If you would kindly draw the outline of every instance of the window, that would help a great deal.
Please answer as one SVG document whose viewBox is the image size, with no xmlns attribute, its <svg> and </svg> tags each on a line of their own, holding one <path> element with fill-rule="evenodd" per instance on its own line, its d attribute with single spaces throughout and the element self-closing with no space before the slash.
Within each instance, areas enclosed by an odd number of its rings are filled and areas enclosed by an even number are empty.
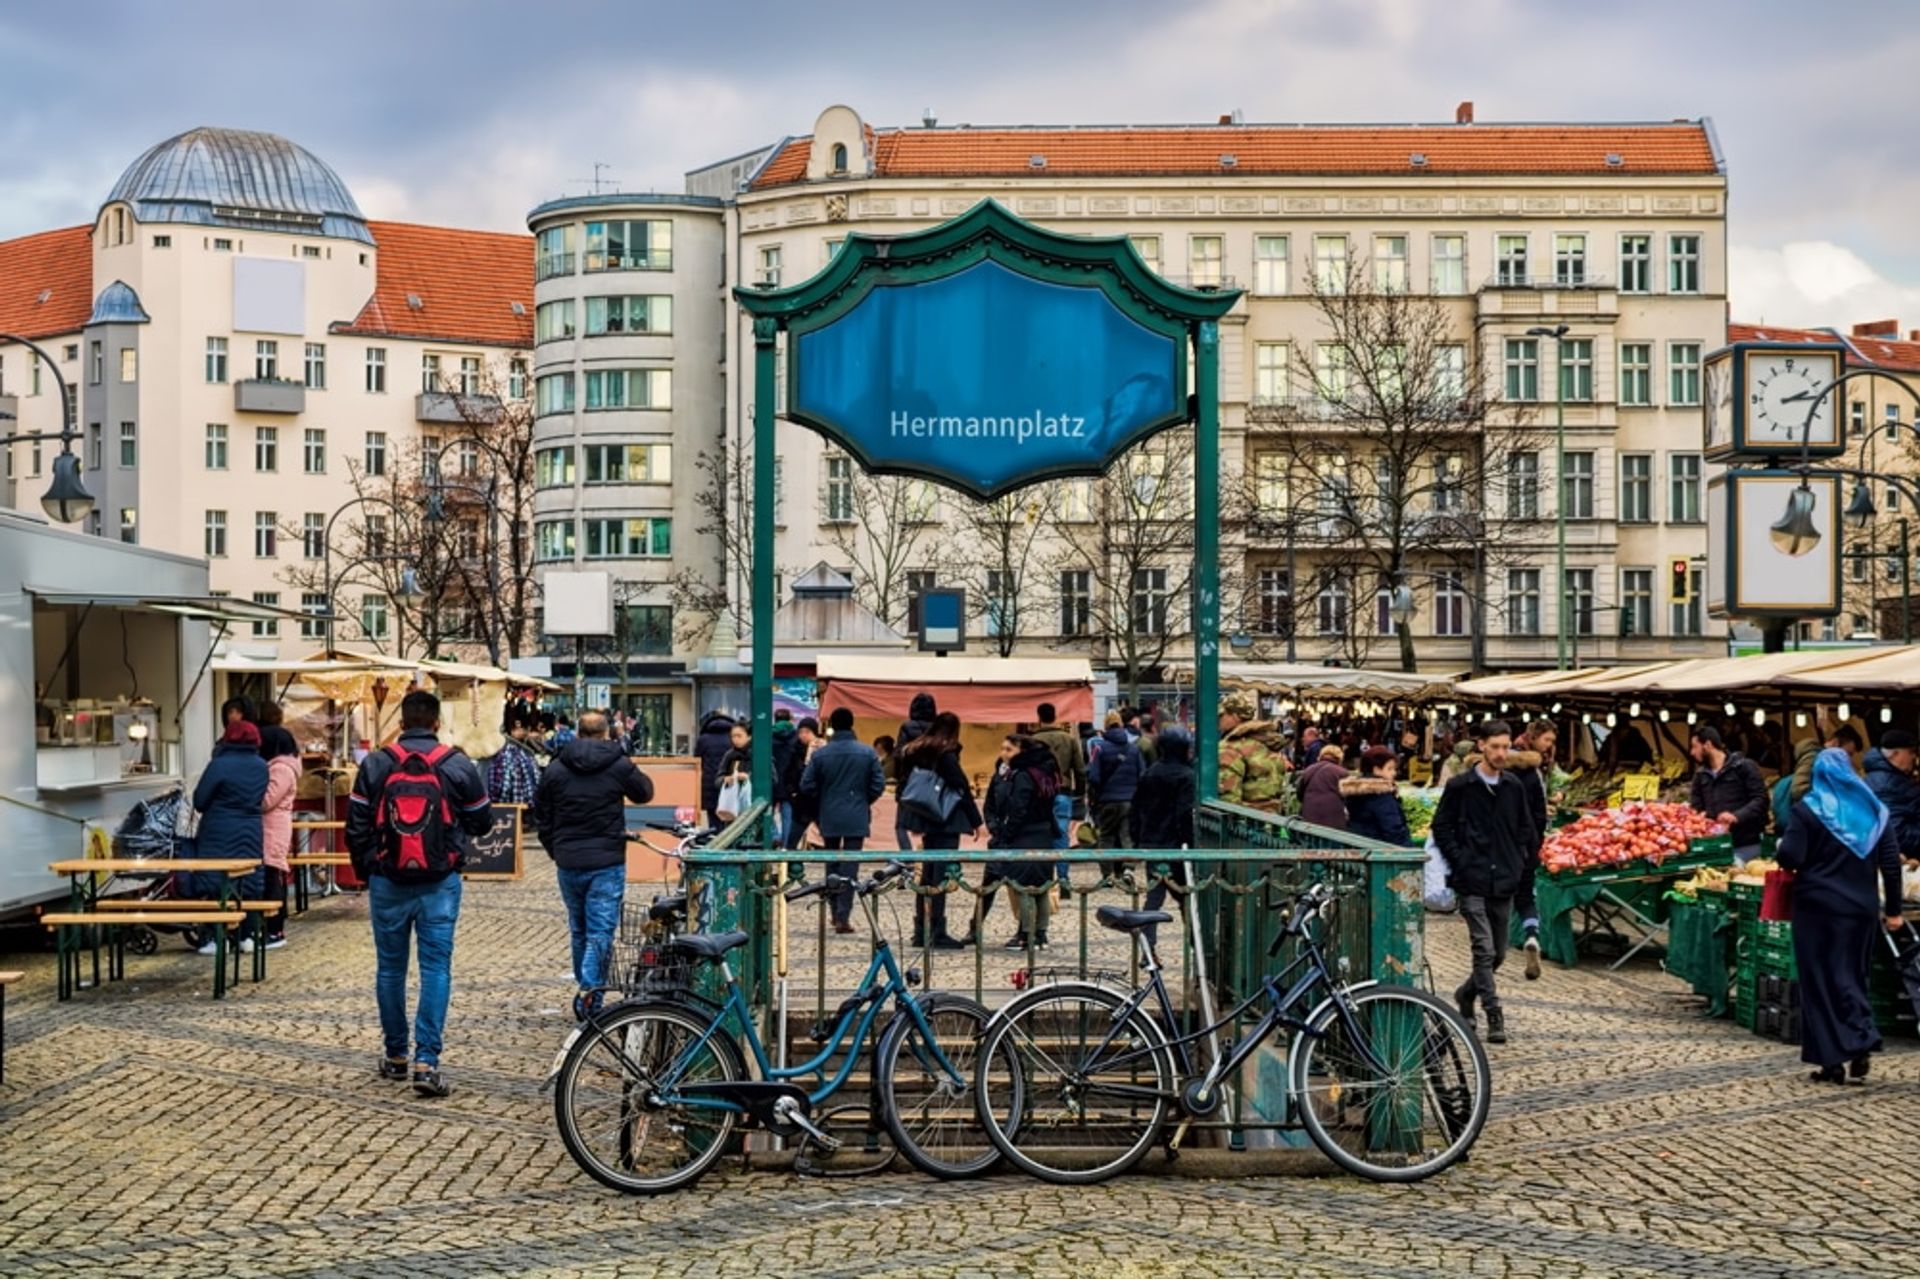
<svg viewBox="0 0 1920 1279">
<path fill-rule="evenodd" d="M 1261 566 L 1257 571 L 1255 596 L 1256 610 L 1253 626 L 1257 633 L 1268 635 L 1285 635 L 1292 631 L 1292 595 L 1290 575 L 1282 566 Z"/>
<path fill-rule="evenodd" d="M 1339 571 L 1326 575 L 1316 600 L 1318 633 L 1322 635 L 1342 635 L 1347 632 L 1351 605 L 1351 585 L 1347 576 Z"/>
<path fill-rule="evenodd" d="M 305 639 L 319 639 L 324 638 L 326 627 L 323 617 L 328 611 L 326 594 L 314 592 L 304 592 L 301 596 L 300 612 L 304 615 L 300 623 L 300 638 Z"/>
<path fill-rule="evenodd" d="M 436 393 L 446 389 L 441 374 L 441 357 L 437 354 L 428 353 L 422 355 L 421 382 L 421 390 L 425 393 Z"/>
<path fill-rule="evenodd" d="M 1621 570 L 1621 636 L 1647 637 L 1653 634 L 1654 571 L 1650 568 L 1629 568 Z"/>
<path fill-rule="evenodd" d="M 1651 404 L 1651 343 L 1622 343 L 1619 347 L 1620 381 L 1619 404 L 1623 406 L 1647 406 Z"/>
<path fill-rule="evenodd" d="M 302 524 L 302 554 L 305 559 L 318 560 L 325 557 L 325 536 L 326 516 L 321 513 L 310 512 L 303 515 Z"/>
<path fill-rule="evenodd" d="M 1255 343 L 1255 402 L 1275 403 L 1285 400 L 1289 393 L 1288 361 L 1289 349 L 1287 343 L 1271 342 Z"/>
<path fill-rule="evenodd" d="M 255 619 L 251 624 L 253 637 L 273 638 L 279 635 L 279 618 Z M 280 600 L 279 592 L 255 591 L 251 597 L 254 604 L 267 607 L 278 607 Z"/>
<path fill-rule="evenodd" d="M 854 520 L 854 501 L 852 460 L 845 456 L 830 456 L 825 461 L 826 478 L 824 499 L 826 521 L 830 523 L 846 523 Z"/>
<path fill-rule="evenodd" d="M 1438 295 L 1465 295 L 1466 289 L 1465 236 L 1449 234 L 1432 236 L 1431 272 L 1432 292 Z"/>
<path fill-rule="evenodd" d="M 1375 235 L 1373 243 L 1374 286 L 1377 291 L 1384 293 L 1405 293 L 1408 286 L 1408 241 L 1405 235 Z"/>
<path fill-rule="evenodd" d="M 1897 439 L 1900 427 L 1900 415 L 1899 406 L 1894 404 L 1886 404 L 1884 408 L 1883 417 L 1886 437 L 1890 440 Z"/>
<path fill-rule="evenodd" d="M 211 251 L 222 252 L 233 252 L 234 244 L 232 238 L 216 237 L 211 240 Z"/>
<path fill-rule="evenodd" d="M 137 544 L 137 514 L 135 509 L 122 507 L 119 512 L 119 535 L 121 543 L 130 544 Z"/>
<path fill-rule="evenodd" d="M 131 347 L 123 347 L 120 351 L 120 363 L 119 382 L 124 383 L 132 383 L 137 381 L 137 351 Z"/>
<path fill-rule="evenodd" d="M 363 472 L 369 476 L 381 476 L 386 473 L 387 441 L 385 433 L 369 431 L 365 434 L 363 457 Z"/>
<path fill-rule="evenodd" d="M 37 396 L 42 394 L 42 365 L 39 357 L 36 352 L 32 357 L 31 368 L 30 395 Z"/>
<path fill-rule="evenodd" d="M 388 598 L 381 594 L 369 594 L 362 597 L 360 623 L 363 636 L 370 640 L 385 640 L 388 636 L 390 619 Z"/>
<path fill-rule="evenodd" d="M 1886 488 L 1885 509 L 1889 512 L 1897 512 L 1900 507 L 1900 488 L 1890 483 Z"/>
<path fill-rule="evenodd" d="M 1169 593 L 1167 587 L 1167 570 L 1163 568 L 1138 568 L 1133 571 L 1130 604 L 1130 623 L 1132 634 L 1142 636 L 1159 636 L 1167 633 L 1169 616 Z"/>
<path fill-rule="evenodd" d="M 1903 563 L 1898 544 L 1890 541 L 1886 546 L 1883 558 L 1884 573 L 1887 582 L 1896 582 L 1900 580 Z"/>
<path fill-rule="evenodd" d="M 1668 292 L 1679 294 L 1692 294 L 1700 292 L 1700 236 L 1696 234 L 1674 234 L 1668 236 Z"/>
<path fill-rule="evenodd" d="M 227 524 L 225 511 L 210 511 L 205 512 L 204 523 L 203 554 L 209 558 L 222 557 L 226 555 Z"/>
<path fill-rule="evenodd" d="M 1468 598 L 1463 571 L 1456 569 L 1437 572 L 1434 577 L 1434 634 L 1438 636 L 1457 637 L 1469 634 Z"/>
<path fill-rule="evenodd" d="M 1093 518 L 1093 481 L 1085 478 L 1072 478 L 1055 482 L 1053 488 L 1060 520 L 1067 522 L 1090 522 Z"/>
<path fill-rule="evenodd" d="M 1528 236 L 1523 235 L 1499 235 L 1496 242 L 1496 284 L 1503 287 L 1524 287 L 1530 282 L 1528 271 Z"/>
<path fill-rule="evenodd" d="M 1316 389 L 1320 398 L 1330 404 L 1343 402 L 1347 392 L 1347 350 L 1336 343 L 1324 342 L 1316 345 L 1315 356 L 1315 373 Z"/>
<path fill-rule="evenodd" d="M 1017 589 L 1013 574 L 997 569 L 990 569 L 986 572 L 983 633 L 987 637 L 997 637 L 1010 633 L 1013 624 Z"/>
<path fill-rule="evenodd" d="M 210 470 L 226 470 L 228 463 L 228 426 L 219 424 L 208 424 L 205 428 L 204 457 L 205 467 Z"/>
<path fill-rule="evenodd" d="M 1566 574 L 1565 605 L 1572 622 L 1572 628 L 1575 633 L 1590 637 L 1594 632 L 1594 582 L 1595 574 L 1593 569 L 1569 569 Z"/>
<path fill-rule="evenodd" d="M 103 430 L 101 424 L 93 423 L 88 425 L 87 438 L 87 470 L 100 470 L 104 463 L 104 449 Z"/>
<path fill-rule="evenodd" d="M 536 308 L 535 340 L 541 343 L 575 337 L 575 306 L 572 299 L 542 303 Z"/>
<path fill-rule="evenodd" d="M 1316 235 L 1314 239 L 1314 284 L 1316 291 L 1328 295 L 1342 294 L 1346 291 L 1348 243 L 1345 235 Z"/>
<path fill-rule="evenodd" d="M 584 554 L 586 558 L 658 558 L 671 556 L 671 520 L 664 517 L 642 517 L 638 518 L 591 518 L 584 521 Z"/>
<path fill-rule="evenodd" d="M 1069 570 L 1060 572 L 1059 584 L 1060 602 L 1060 634 L 1064 637 L 1076 637 L 1088 635 L 1091 625 L 1091 572 L 1084 570 Z"/>
<path fill-rule="evenodd" d="M 776 288 L 782 283 L 783 245 L 774 244 L 760 247 L 758 251 L 759 267 L 757 281 L 761 285 Z"/>
<path fill-rule="evenodd" d="M 544 229 L 538 233 L 536 240 L 536 280 L 543 280 L 557 275 L 572 274 L 574 267 L 572 238 L 573 226 L 567 225 Z"/>
<path fill-rule="evenodd" d="M 137 462 L 137 442 L 136 423 L 124 420 L 119 426 L 119 465 L 124 468 L 134 467 Z"/>
<path fill-rule="evenodd" d="M 1289 455 L 1281 453 L 1265 453 L 1256 456 L 1254 471 L 1256 504 L 1262 513 L 1274 516 L 1285 516 L 1290 511 L 1289 488 Z"/>
<path fill-rule="evenodd" d="M 1855 542 L 1849 545 L 1846 555 L 1849 579 L 1856 583 L 1864 583 L 1869 580 L 1870 572 L 1869 564 L 1870 552 L 1865 542 Z"/>
<path fill-rule="evenodd" d="M 90 384 L 99 385 L 104 382 L 104 350 L 102 341 L 94 340 L 89 345 L 89 372 L 88 376 Z"/>
<path fill-rule="evenodd" d="M 584 269 L 590 271 L 637 269 L 668 270 L 672 265 L 672 223 L 664 220 L 648 221 L 607 221 L 587 223 Z"/>
<path fill-rule="evenodd" d="M 254 465 L 257 472 L 268 473 L 277 471 L 277 441 L 278 431 L 276 427 L 262 426 L 254 428 Z"/>
<path fill-rule="evenodd" d="M 1581 287 L 1587 282 L 1587 237 L 1583 234 L 1561 234 L 1554 237 L 1555 267 L 1555 283 L 1561 287 Z"/>
<path fill-rule="evenodd" d="M 1651 235 L 1635 233 L 1620 236 L 1620 273 L 1619 289 L 1621 293 L 1647 294 L 1652 291 L 1651 274 Z"/>
<path fill-rule="evenodd" d="M 323 255 L 320 246 L 305 245 L 307 246 L 301 246 L 301 257 L 308 259 L 318 259 Z"/>
<path fill-rule="evenodd" d="M 166 249 L 171 247 L 171 235 L 154 235 L 152 238 L 152 244 L 155 249 Z"/>
<path fill-rule="evenodd" d="M 382 556 L 388 553 L 388 522 L 386 514 L 368 514 L 363 517 L 362 538 L 364 553 L 370 556 Z"/>
<path fill-rule="evenodd" d="M 1436 399 L 1443 403 L 1457 402 L 1466 396 L 1466 346 L 1455 343 L 1439 343 L 1434 348 L 1433 391 Z"/>
<path fill-rule="evenodd" d="M 574 481 L 574 448 L 569 447 L 542 449 L 535 453 L 535 475 L 537 488 L 551 488 L 571 486 Z"/>
<path fill-rule="evenodd" d="M 306 428 L 303 435 L 303 471 L 307 474 L 324 474 L 326 469 L 326 438 L 324 429 L 314 428 Z"/>
<path fill-rule="evenodd" d="M 326 346 L 322 343 L 309 343 L 304 344 L 304 384 L 310 389 L 326 389 Z"/>
<path fill-rule="evenodd" d="M 1671 603 L 1671 634 L 1675 636 L 1701 636 L 1704 632 L 1704 570 L 1698 567 L 1690 569 L 1688 598 L 1685 602 L 1675 601 Z"/>
<path fill-rule="evenodd" d="M 384 348 L 371 347 L 366 350 L 365 361 L 365 390 L 370 393 L 386 393 L 386 352 Z"/>
<path fill-rule="evenodd" d="M 262 339 L 256 341 L 256 356 L 254 377 L 259 380 L 273 380 L 277 378 L 277 367 L 278 344 L 277 340 Z"/>
<path fill-rule="evenodd" d="M 548 415 L 573 411 L 575 403 L 574 377 L 572 373 L 542 375 L 535 380 L 536 415 Z"/>
<path fill-rule="evenodd" d="M 1189 286 L 1196 287 L 1217 286 L 1223 283 L 1223 237 L 1216 235 L 1191 235 L 1189 239 Z"/>
<path fill-rule="evenodd" d="M 905 586 L 908 603 L 907 631 L 917 633 L 921 626 L 921 595 L 937 586 L 937 573 L 929 570 L 909 570 L 905 575 Z"/>
<path fill-rule="evenodd" d="M 1698 523 L 1702 520 L 1701 503 L 1702 460 L 1700 454 L 1686 453 L 1669 454 L 1670 494 L 1667 520 L 1672 523 Z"/>
<path fill-rule="evenodd" d="M 1465 458 L 1461 453 L 1448 452 L 1436 454 L 1433 460 L 1434 477 L 1431 499 L 1433 511 L 1442 513 L 1460 511 L 1466 507 Z M 1383 522 L 1389 517 L 1386 513 L 1391 495 L 1401 491 L 1401 486 L 1393 483 L 1392 458 L 1383 456 L 1380 460 L 1380 491 L 1383 496 Z"/>
<path fill-rule="evenodd" d="M 1510 402 L 1530 402 L 1538 400 L 1538 341 L 1530 338 L 1506 339 L 1504 346 L 1505 396 Z"/>
<path fill-rule="evenodd" d="M 1566 470 L 1562 478 L 1561 500 L 1567 519 L 1594 519 L 1594 453 L 1582 451 L 1565 453 Z"/>
<path fill-rule="evenodd" d="M 672 298 L 668 295 L 619 295 L 587 298 L 585 305 L 585 331 L 588 336 L 625 333 L 648 333 L 663 334 L 672 332 Z M 571 333 L 571 315 L 569 311 L 568 324 Z"/>
<path fill-rule="evenodd" d="M 1507 576 L 1506 628 L 1508 635 L 1535 636 L 1541 634 L 1541 572 L 1537 569 L 1510 569 Z"/>
<path fill-rule="evenodd" d="M 1161 241 L 1159 235 L 1135 235 L 1130 237 L 1131 244 L 1146 266 L 1157 275 L 1162 273 Z"/>
<path fill-rule="evenodd" d="M 666 409 L 671 405 L 671 370 L 666 368 L 590 370 L 585 373 L 585 410 L 595 411 L 628 408 L 635 409 Z"/>
<path fill-rule="evenodd" d="M 1279 296 L 1290 292 L 1290 237 L 1283 235 L 1256 235 L 1254 239 L 1254 291 L 1256 295 Z"/>
<path fill-rule="evenodd" d="M 844 244 L 844 237 L 828 237 L 821 242 L 822 252 L 822 266 L 830 265 Z"/>
<path fill-rule="evenodd" d="M 517 401 L 526 399 L 527 395 L 529 374 L 526 360 L 518 358 L 514 358 L 509 360 L 508 389 L 508 397 Z"/>
<path fill-rule="evenodd" d="M 1851 402 L 1849 414 L 1848 433 L 1849 438 L 1859 438 L 1865 435 L 1866 427 L 1866 405 L 1861 401 L 1856 400 Z"/>
<path fill-rule="evenodd" d="M 1674 406 L 1697 406 L 1700 402 L 1700 370 L 1701 348 L 1700 343 L 1669 343 L 1668 357 L 1670 376 L 1670 392 L 1669 403 Z"/>
<path fill-rule="evenodd" d="M 1590 402 L 1594 399 L 1593 378 L 1593 339 L 1563 339 L 1558 344 L 1561 395 L 1568 402 Z"/>
<path fill-rule="evenodd" d="M 254 555 L 258 558 L 273 558 L 277 556 L 277 514 L 270 512 L 256 512 L 254 532 Z"/>
<path fill-rule="evenodd" d="M 671 445 L 666 443 L 624 445 L 589 445 L 585 447 L 584 476 L 586 484 L 657 484 L 671 482 Z M 571 482 L 571 468 L 569 464 L 567 482 Z"/>
<path fill-rule="evenodd" d="M 1652 476 L 1652 456 L 1645 454 L 1622 454 L 1620 458 L 1620 521 L 1628 523 L 1650 523 L 1653 518 L 1651 500 Z"/>
<path fill-rule="evenodd" d="M 459 394 L 466 396 L 478 396 L 482 389 L 482 362 L 479 356 L 462 356 L 460 360 L 460 369 L 458 387 Z"/>
<path fill-rule="evenodd" d="M 572 558 L 575 548 L 575 529 L 572 520 L 540 521 L 535 526 L 536 558 L 542 560 L 552 560 Z"/>
<path fill-rule="evenodd" d="M 621 611 L 621 632 L 628 652 L 638 655 L 655 656 L 671 655 L 673 648 L 672 607 L 667 605 L 642 604 L 625 606 Z"/>
</svg>

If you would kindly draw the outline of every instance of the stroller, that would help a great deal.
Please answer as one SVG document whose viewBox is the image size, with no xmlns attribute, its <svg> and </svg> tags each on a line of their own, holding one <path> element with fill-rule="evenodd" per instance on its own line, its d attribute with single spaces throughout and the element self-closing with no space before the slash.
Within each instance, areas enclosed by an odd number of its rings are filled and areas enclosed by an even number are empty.
<svg viewBox="0 0 1920 1279">
<path fill-rule="evenodd" d="M 114 856 L 162 860 L 195 855 L 193 837 L 179 834 L 181 827 L 191 822 L 192 808 L 182 787 L 137 802 L 113 833 Z M 97 891 L 99 897 L 122 894 L 129 900 L 148 902 L 203 897 L 191 871 L 157 876 L 110 875 Z M 184 925 L 131 926 L 124 930 L 126 948 L 137 954 L 148 955 L 157 952 L 160 933 L 178 933 L 189 949 L 198 949 L 212 934 L 204 926 Z"/>
</svg>

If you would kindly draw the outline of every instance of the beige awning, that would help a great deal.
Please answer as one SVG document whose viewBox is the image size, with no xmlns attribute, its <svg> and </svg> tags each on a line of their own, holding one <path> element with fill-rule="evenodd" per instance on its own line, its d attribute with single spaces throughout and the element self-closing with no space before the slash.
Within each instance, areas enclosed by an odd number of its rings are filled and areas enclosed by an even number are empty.
<svg viewBox="0 0 1920 1279">
<path fill-rule="evenodd" d="M 1222 687 L 1249 689 L 1269 694 L 1331 699 L 1361 698 L 1388 701 L 1428 701 L 1453 697 L 1458 673 L 1404 672 L 1382 669 L 1323 666 L 1309 663 L 1264 663 L 1227 661 L 1219 666 Z M 1190 664 L 1175 669 L 1175 678 L 1188 683 L 1195 677 Z"/>
</svg>

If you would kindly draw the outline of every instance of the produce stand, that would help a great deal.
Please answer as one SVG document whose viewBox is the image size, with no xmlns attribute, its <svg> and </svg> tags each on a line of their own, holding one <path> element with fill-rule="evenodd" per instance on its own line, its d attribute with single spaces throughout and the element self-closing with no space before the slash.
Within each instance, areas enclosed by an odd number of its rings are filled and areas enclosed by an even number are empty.
<svg viewBox="0 0 1920 1279">
<path fill-rule="evenodd" d="M 1731 975 L 1734 965 L 1734 921 L 1725 891 L 1701 891 L 1691 900 L 1674 898 L 1669 905 L 1666 969 L 1670 974 L 1688 983 L 1693 993 L 1707 998 L 1706 1017 L 1726 1017 L 1730 1011 Z"/>
<path fill-rule="evenodd" d="M 1608 968 L 1616 970 L 1649 945 L 1669 946 L 1670 917 L 1664 898 L 1666 887 L 1685 873 L 1705 866 L 1722 865 L 1731 860 L 1731 843 L 1724 837 L 1693 841 L 1687 852 L 1655 863 L 1643 860 L 1582 871 L 1540 872 L 1536 878 L 1536 901 L 1543 957 L 1570 968 L 1577 963 L 1580 944 L 1605 935 L 1633 942 Z M 1520 920 L 1514 923 L 1514 941 L 1520 940 Z"/>
</svg>

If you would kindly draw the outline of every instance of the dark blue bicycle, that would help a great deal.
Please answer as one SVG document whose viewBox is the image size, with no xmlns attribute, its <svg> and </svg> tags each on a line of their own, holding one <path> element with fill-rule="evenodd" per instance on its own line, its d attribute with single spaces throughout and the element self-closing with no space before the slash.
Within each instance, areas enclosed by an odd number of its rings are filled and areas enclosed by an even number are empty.
<svg viewBox="0 0 1920 1279">
<path fill-rule="evenodd" d="M 876 894 L 901 880 L 906 868 L 897 861 L 857 884 L 834 877 L 787 891 L 790 902 L 846 887 L 854 887 L 874 936 L 874 953 L 860 986 L 813 1037 L 823 1045 L 812 1059 L 784 1069 L 772 1065 L 726 955 L 749 939 L 745 932 L 676 936 L 667 945 L 675 954 L 718 965 L 728 993 L 719 1007 L 692 996 L 630 1000 L 607 1008 L 583 1023 L 565 1051 L 556 1077 L 556 1117 L 566 1149 L 584 1170 L 607 1186 L 629 1193 L 656 1194 L 692 1184 L 727 1151 L 741 1127 L 757 1127 L 803 1144 L 795 1168 L 831 1171 L 833 1157 L 846 1149 L 868 1172 L 891 1162 L 895 1150 L 932 1175 L 948 1179 L 976 1176 L 1001 1159 L 978 1120 L 972 1084 L 975 1045 L 988 1016 L 981 1004 L 955 995 L 914 995 L 917 974 L 903 973 L 887 940 L 879 934 Z M 884 1004 L 895 1010 L 879 1031 L 871 1062 L 871 1097 L 822 1109 L 852 1078 Z M 884 1134 L 893 1145 L 876 1160 L 874 1147 Z M 752 1055 L 752 1073 L 735 1039 L 736 1031 Z M 795 1080 L 817 1078 L 810 1091 Z"/>
</svg>

